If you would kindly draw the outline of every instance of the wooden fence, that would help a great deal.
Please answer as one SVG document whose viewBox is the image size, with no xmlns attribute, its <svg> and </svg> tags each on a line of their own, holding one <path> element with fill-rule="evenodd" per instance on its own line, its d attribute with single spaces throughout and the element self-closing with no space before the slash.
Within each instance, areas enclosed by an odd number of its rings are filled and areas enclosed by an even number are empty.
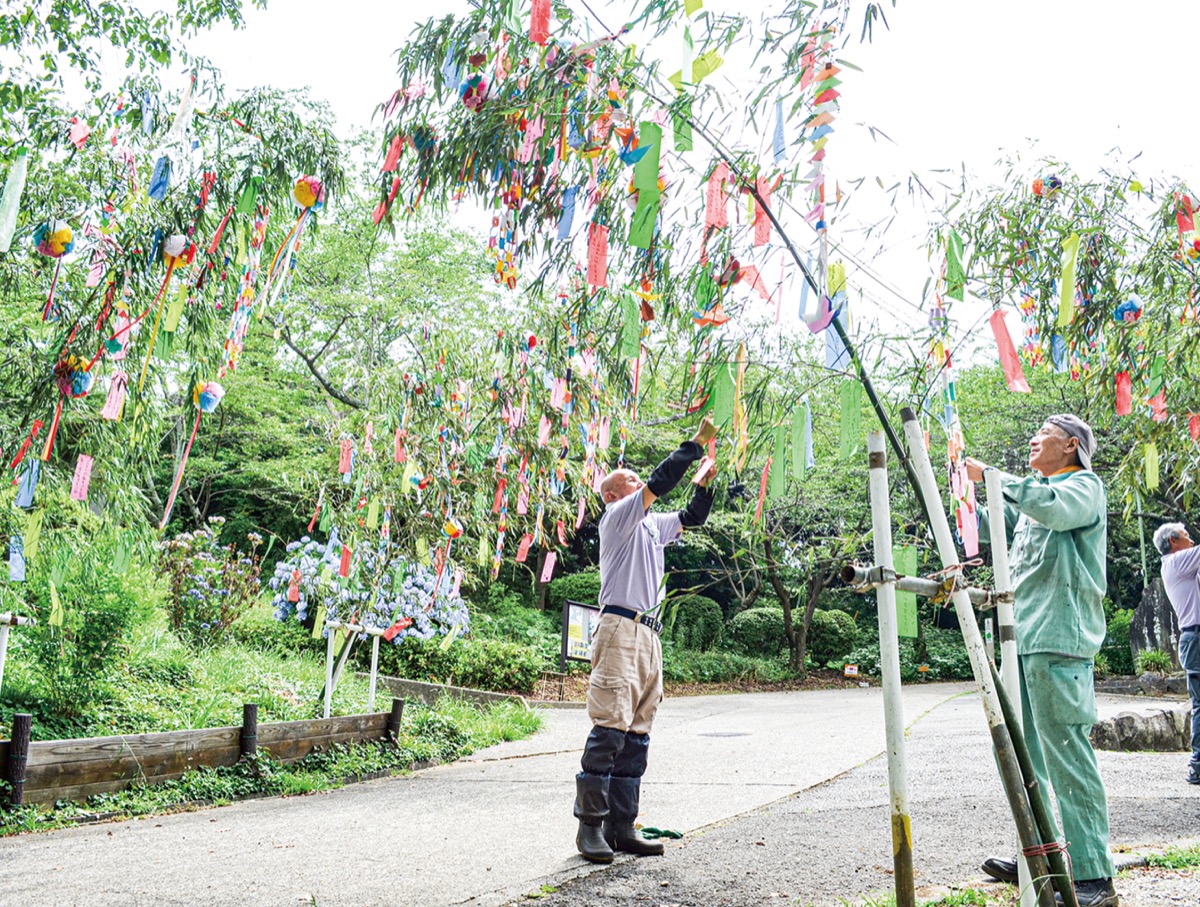
<svg viewBox="0 0 1200 907">
<path fill-rule="evenodd" d="M 231 766 L 261 748 L 281 762 L 293 762 L 330 745 L 377 739 L 397 739 L 404 705 L 403 699 L 394 699 L 391 712 L 263 724 L 257 724 L 257 705 L 244 706 L 243 725 L 237 726 L 82 739 L 30 742 L 31 722 L 28 715 L 15 715 L 11 740 L 0 740 L 0 765 L 10 786 L 10 805 L 48 803 L 63 799 L 78 800 L 95 794 L 123 790 L 137 783 L 152 784 L 181 777 L 184 773 L 203 767 Z"/>
</svg>

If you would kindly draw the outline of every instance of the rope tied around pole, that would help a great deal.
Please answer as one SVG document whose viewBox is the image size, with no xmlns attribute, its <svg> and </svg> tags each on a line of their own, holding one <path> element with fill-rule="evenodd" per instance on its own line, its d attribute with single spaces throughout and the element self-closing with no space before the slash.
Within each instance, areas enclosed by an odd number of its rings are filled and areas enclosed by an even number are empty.
<svg viewBox="0 0 1200 907">
<path fill-rule="evenodd" d="M 1026 857 L 1048 857 L 1053 854 L 1061 853 L 1065 856 L 1068 880 L 1069 884 L 1074 885 L 1074 871 L 1069 851 L 1070 841 L 1060 845 L 1056 840 L 1051 842 L 1022 848 L 1022 855 Z"/>
<path fill-rule="evenodd" d="M 931 598 L 931 604 L 943 604 L 948 601 L 959 588 L 958 582 L 962 577 L 964 567 L 981 566 L 984 560 L 978 557 L 948 566 L 924 577 L 929 580 L 941 580 L 941 589 L 938 595 Z"/>
</svg>

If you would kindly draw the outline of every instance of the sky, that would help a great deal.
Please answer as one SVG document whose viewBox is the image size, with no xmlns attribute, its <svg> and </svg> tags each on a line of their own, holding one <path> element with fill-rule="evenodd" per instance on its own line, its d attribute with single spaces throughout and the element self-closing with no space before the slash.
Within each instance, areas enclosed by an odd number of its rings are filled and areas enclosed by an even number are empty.
<svg viewBox="0 0 1200 907">
<path fill-rule="evenodd" d="M 1141 0 L 1136 5 L 1027 0 L 984 3 L 979 0 L 898 0 L 896 7 L 885 6 L 889 27 L 877 24 L 871 44 L 852 43 L 841 53 L 864 71 L 844 70 L 839 123 L 828 147 L 827 165 L 839 178 L 868 177 L 861 197 L 853 200 L 838 238 L 867 268 L 849 267 L 847 276 L 889 331 L 899 323 L 922 324 L 921 291 L 933 267 L 922 245 L 937 208 L 901 203 L 900 215 L 883 242 L 863 243 L 853 223 L 872 220 L 887 210 L 883 192 L 871 196 L 875 176 L 887 187 L 915 172 L 936 183 L 935 170 L 966 171 L 974 180 L 998 180 L 997 160 L 1006 153 L 1059 158 L 1085 174 L 1115 156 L 1129 161 L 1143 183 L 1163 175 L 1191 176 L 1197 161 L 1189 115 L 1200 80 L 1200 56 L 1171 46 L 1171 38 L 1200 34 L 1200 4 L 1179 0 Z M 281 87 L 309 87 L 312 95 L 332 103 L 340 133 L 371 124 L 374 109 L 397 88 L 395 51 L 430 5 L 404 0 L 387 4 L 344 3 L 333 16 L 326 0 L 271 0 L 267 11 L 249 10 L 245 30 L 220 29 L 195 40 L 192 47 L 220 66 L 231 89 L 268 83 Z M 630 0 L 592 4 L 609 23 L 629 19 Z M 985 304 L 969 300 L 951 316 L 963 326 L 977 325 Z M 769 0 L 705 0 L 706 8 L 716 10 L 766 6 Z M 862 21 L 862 3 L 855 2 L 848 22 L 856 37 Z M 464 0 L 441 0 L 438 14 L 466 9 Z M 890 138 L 871 136 L 868 125 Z M 719 78 L 730 79 L 733 64 Z"/>
</svg>

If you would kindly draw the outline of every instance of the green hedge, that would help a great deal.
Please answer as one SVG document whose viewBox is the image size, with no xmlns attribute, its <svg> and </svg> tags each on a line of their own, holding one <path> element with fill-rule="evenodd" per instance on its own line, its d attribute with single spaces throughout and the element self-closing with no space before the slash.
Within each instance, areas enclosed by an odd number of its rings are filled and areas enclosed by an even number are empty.
<svg viewBox="0 0 1200 907">
<path fill-rule="evenodd" d="M 598 568 L 562 576 L 552 580 L 547 588 L 547 600 L 549 608 L 560 613 L 564 601 L 569 600 L 592 605 L 597 604 L 600 588 L 600 577 Z"/>
<path fill-rule="evenodd" d="M 1135 669 L 1130 640 L 1130 625 L 1134 611 L 1130 609 L 1117 609 L 1108 620 L 1106 636 L 1099 653 L 1105 657 L 1110 673 L 1122 675 L 1132 675 Z"/>
<path fill-rule="evenodd" d="M 929 670 L 923 673 L 918 670 L 919 665 L 914 653 L 914 641 L 906 638 L 900 640 L 899 650 L 901 680 L 906 681 L 923 680 L 970 680 L 973 675 L 961 632 L 957 630 L 940 630 L 928 627 L 924 631 L 928 656 L 927 665 Z M 878 639 L 862 643 L 846 656 L 845 662 L 859 665 L 860 674 L 878 677 L 880 673 L 880 652 Z"/>
<path fill-rule="evenodd" d="M 785 660 L 760 658 L 722 651 L 701 652 L 671 647 L 664 651 L 663 677 L 667 682 L 686 683 L 757 682 L 761 683 L 782 681 L 796 676 L 789 669 Z"/>
<path fill-rule="evenodd" d="M 814 610 L 808 636 L 808 651 L 814 665 L 820 668 L 831 662 L 838 662 L 854 649 L 857 638 L 857 628 L 853 617 L 845 612 L 838 610 Z"/>
<path fill-rule="evenodd" d="M 776 656 L 786 644 L 783 610 L 771 608 L 752 608 L 736 614 L 730 621 L 727 627 L 727 636 L 736 650 L 743 654 L 755 656 Z"/>
<path fill-rule="evenodd" d="M 542 668 L 541 660 L 536 650 L 528 646 L 506 640 L 479 638 L 469 636 L 455 641 L 443 651 L 441 637 L 429 640 L 405 639 L 399 645 L 383 644 L 380 648 L 380 669 L 382 673 L 410 679 L 502 692 L 532 693 Z"/>
<path fill-rule="evenodd" d="M 705 596 L 686 594 L 674 598 L 668 602 L 670 629 L 668 635 L 679 647 L 703 652 L 707 651 L 720 641 L 724 630 L 723 616 L 719 603 Z"/>
</svg>

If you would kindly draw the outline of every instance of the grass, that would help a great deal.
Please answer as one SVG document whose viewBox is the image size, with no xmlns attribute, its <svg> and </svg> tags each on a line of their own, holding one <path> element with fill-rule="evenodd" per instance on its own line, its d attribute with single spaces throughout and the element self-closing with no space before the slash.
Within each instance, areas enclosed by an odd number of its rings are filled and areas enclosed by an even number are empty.
<svg viewBox="0 0 1200 907">
<path fill-rule="evenodd" d="M 1200 844 L 1184 847 L 1171 846 L 1161 853 L 1147 855 L 1147 865 L 1151 867 L 1177 870 L 1192 868 L 1200 865 Z"/>
<path fill-rule="evenodd" d="M 416 764 L 451 761 L 478 749 L 503 741 L 521 739 L 541 728 L 540 714 L 510 702 L 480 707 L 444 698 L 433 709 L 415 705 L 406 708 L 399 741 L 394 745 L 383 741 L 334 746 L 286 766 L 264 753 L 231 767 L 193 771 L 177 780 L 91 797 L 84 803 L 60 801 L 52 806 L 26 806 L 0 815 L 0 836 L 59 828 L 98 818 L 123 818 L 188 809 L 258 796 L 304 794 L 341 787 L 346 781 L 406 773 Z"/>
<path fill-rule="evenodd" d="M 951 892 L 936 899 L 919 901 L 919 907 L 985 907 L 996 902 L 985 892 L 970 887 Z M 846 907 L 896 907 L 896 900 L 894 892 L 873 896 L 865 896 L 858 902 L 842 901 Z"/>
</svg>

